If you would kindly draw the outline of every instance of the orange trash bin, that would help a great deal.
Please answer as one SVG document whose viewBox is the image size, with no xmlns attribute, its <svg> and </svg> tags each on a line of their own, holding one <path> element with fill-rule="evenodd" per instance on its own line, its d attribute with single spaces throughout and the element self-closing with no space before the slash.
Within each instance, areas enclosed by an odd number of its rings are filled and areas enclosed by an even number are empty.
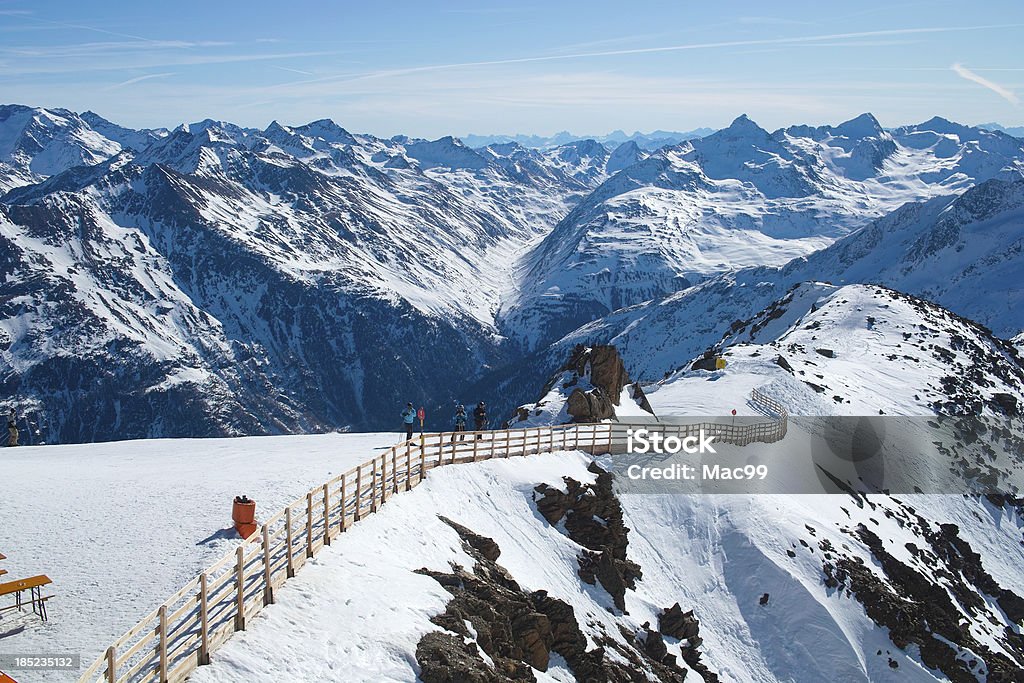
<svg viewBox="0 0 1024 683">
<path fill-rule="evenodd" d="M 249 537 L 256 531 L 255 514 L 256 503 L 244 496 L 237 496 L 234 500 L 232 510 L 232 518 L 236 530 L 243 539 Z"/>
</svg>

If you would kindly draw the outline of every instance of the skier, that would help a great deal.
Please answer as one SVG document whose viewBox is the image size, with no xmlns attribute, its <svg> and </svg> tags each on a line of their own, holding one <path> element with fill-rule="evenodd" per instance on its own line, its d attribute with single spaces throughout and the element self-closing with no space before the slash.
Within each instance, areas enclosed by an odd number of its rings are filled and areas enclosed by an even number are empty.
<svg viewBox="0 0 1024 683">
<path fill-rule="evenodd" d="M 14 408 L 11 407 L 8 416 L 8 426 L 9 438 L 6 446 L 19 446 L 19 431 L 17 427 L 17 416 Z"/>
<path fill-rule="evenodd" d="M 487 421 L 487 415 L 485 403 L 481 400 L 477 405 L 474 411 L 475 428 L 478 432 L 486 429 Z M 477 434 L 477 439 L 480 439 L 482 435 Z"/>
<path fill-rule="evenodd" d="M 465 432 L 466 428 L 467 417 L 464 405 L 457 403 L 454 420 L 454 432 Z M 455 441 L 455 434 L 453 434 L 451 440 L 453 444 Z M 462 434 L 459 439 L 460 441 L 464 440 L 464 434 Z"/>
<path fill-rule="evenodd" d="M 416 417 L 416 411 L 412 402 L 408 402 L 401 415 L 406 433 L 406 440 L 412 440 L 414 429 L 414 421 Z"/>
</svg>

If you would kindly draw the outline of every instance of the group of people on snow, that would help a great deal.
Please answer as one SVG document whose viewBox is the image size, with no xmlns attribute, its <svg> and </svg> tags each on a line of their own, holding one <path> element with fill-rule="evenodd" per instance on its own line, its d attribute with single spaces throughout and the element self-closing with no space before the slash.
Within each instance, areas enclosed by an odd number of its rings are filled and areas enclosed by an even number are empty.
<svg viewBox="0 0 1024 683">
<path fill-rule="evenodd" d="M 401 414 L 407 441 L 412 439 L 415 427 L 415 421 L 418 414 L 412 402 L 408 402 Z M 484 401 L 480 401 L 472 412 L 475 427 L 475 431 L 479 432 L 487 429 L 488 423 L 487 407 Z M 467 432 L 467 413 L 464 405 L 457 403 L 455 407 L 455 412 L 453 422 L 453 432 Z M 463 440 L 465 435 L 460 433 L 459 440 Z M 451 439 L 454 444 L 456 436 L 454 433 Z M 477 438 L 481 438 L 478 433 Z"/>
</svg>

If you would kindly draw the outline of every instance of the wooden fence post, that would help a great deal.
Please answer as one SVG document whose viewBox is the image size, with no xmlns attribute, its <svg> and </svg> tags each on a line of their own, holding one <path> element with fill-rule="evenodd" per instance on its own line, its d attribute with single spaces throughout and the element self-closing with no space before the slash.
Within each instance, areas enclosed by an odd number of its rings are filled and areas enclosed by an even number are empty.
<svg viewBox="0 0 1024 683">
<path fill-rule="evenodd" d="M 387 473 L 387 462 L 386 453 L 381 455 L 380 459 L 381 463 L 381 503 L 385 502 L 387 498 L 388 488 L 387 482 L 388 478 Z"/>
<path fill-rule="evenodd" d="M 208 578 L 205 572 L 200 575 L 200 625 L 201 631 L 200 650 L 198 656 L 198 665 L 208 665 L 210 660 L 209 647 L 209 621 L 208 590 L 207 586 Z"/>
<path fill-rule="evenodd" d="M 324 483 L 323 488 L 324 526 L 324 545 L 330 545 L 331 541 L 330 532 L 329 516 L 330 512 L 329 489 L 329 483 Z"/>
<path fill-rule="evenodd" d="M 411 458 L 407 452 L 406 458 L 405 489 L 407 491 L 411 490 L 412 486 L 411 477 Z"/>
<path fill-rule="evenodd" d="M 426 476 L 426 462 L 425 451 L 421 449 L 420 456 L 420 464 L 419 481 L 422 481 Z M 454 456 L 454 447 L 453 449 L 453 458 Z M 439 457 L 439 463 L 440 461 L 440 455 Z"/>
<path fill-rule="evenodd" d="M 287 556 L 286 567 L 287 577 L 290 578 L 294 576 L 295 572 L 293 557 L 293 541 L 292 518 L 292 512 L 290 504 L 285 511 L 286 533 Z"/>
<path fill-rule="evenodd" d="M 244 547 L 240 544 L 236 550 L 236 608 L 235 631 L 245 630 L 244 585 Z"/>
<path fill-rule="evenodd" d="M 115 646 L 109 646 L 106 652 L 106 657 L 107 669 L 106 676 L 108 683 L 114 683 L 117 681 L 116 668 L 116 651 Z"/>
<path fill-rule="evenodd" d="M 266 523 L 262 527 L 264 578 L 264 606 L 274 603 L 272 583 L 271 580 L 271 555 L 270 550 L 269 531 Z"/>
<path fill-rule="evenodd" d="M 347 506 L 347 489 L 346 485 L 347 479 L 347 473 L 341 476 L 340 497 L 340 529 L 343 533 L 347 528 L 346 524 Z"/>
<path fill-rule="evenodd" d="M 168 670 L 167 651 L 167 636 L 166 603 L 159 608 L 159 641 L 158 645 L 159 651 L 159 683 L 167 683 L 168 678 L 167 675 Z"/>
<path fill-rule="evenodd" d="M 392 490 L 393 493 L 399 493 L 398 480 L 398 475 L 396 461 L 397 456 L 396 454 L 396 450 L 392 448 L 391 453 L 391 467 L 392 479 L 393 483 Z"/>
<path fill-rule="evenodd" d="M 359 464 L 357 468 L 356 481 L 356 490 L 354 516 L 353 521 L 358 522 L 361 518 L 361 512 L 362 480 L 362 474 L 363 464 Z"/>
<path fill-rule="evenodd" d="M 312 510 L 312 492 L 308 492 L 306 496 L 307 504 L 307 515 L 306 529 L 307 547 L 306 554 L 307 558 L 313 558 L 313 533 Z"/>
<path fill-rule="evenodd" d="M 377 460 L 376 457 L 373 461 L 371 493 L 371 512 L 375 513 L 377 510 L 377 497 L 376 493 L 377 489 L 378 473 L 378 467 Z"/>
</svg>

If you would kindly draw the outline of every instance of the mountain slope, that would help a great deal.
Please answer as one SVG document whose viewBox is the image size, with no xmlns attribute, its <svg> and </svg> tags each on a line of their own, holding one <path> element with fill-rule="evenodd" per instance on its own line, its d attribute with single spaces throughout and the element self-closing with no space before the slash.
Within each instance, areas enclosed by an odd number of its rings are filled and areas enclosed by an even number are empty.
<svg viewBox="0 0 1024 683">
<path fill-rule="evenodd" d="M 887 134 L 869 114 L 832 128 L 795 127 L 769 134 L 744 116 L 713 135 L 664 150 L 617 173 L 572 210 L 522 262 L 515 296 L 503 304 L 500 320 L 503 331 L 532 351 L 581 325 L 616 309 L 667 296 L 720 273 L 759 265 L 780 266 L 798 256 L 807 255 L 905 203 L 961 192 L 974 184 L 1005 173 L 1018 174 L 1024 166 L 1024 143 L 1009 136 L 971 129 L 939 119 Z"/>
<path fill-rule="evenodd" d="M 139 436 L 259 433 L 357 426 L 391 427 L 398 406 L 409 399 L 432 406 L 445 403 L 461 385 L 503 354 L 493 331 L 493 314 L 507 286 L 508 257 L 559 215 L 574 187 L 560 189 L 557 176 L 541 181 L 511 179 L 497 164 L 468 170 L 455 164 L 440 169 L 388 168 L 387 160 L 406 153 L 404 145 L 353 136 L 325 121 L 292 130 L 274 125 L 264 134 L 209 122 L 180 128 L 137 153 L 126 151 L 91 167 L 76 167 L 6 194 L 3 227 L 8 278 L 1 290 L 7 303 L 5 388 L 46 413 L 47 440 L 70 441 Z M 169 405 L 194 406 L 181 414 Z"/>
<path fill-rule="evenodd" d="M 575 344 L 589 342 L 612 343 L 619 347 L 628 364 L 650 381 L 719 341 L 735 322 L 749 319 L 800 282 L 880 283 L 936 302 L 957 313 L 992 327 L 997 334 L 1007 338 L 1024 328 L 1024 310 L 1019 285 L 1024 266 L 1022 261 L 1024 178 L 1015 172 L 1006 179 L 991 179 L 957 197 L 943 197 L 904 206 L 820 251 L 777 268 L 755 267 L 724 274 L 672 295 L 618 311 L 582 327 L 560 340 L 549 354 L 557 359 Z"/>
<path fill-rule="evenodd" d="M 19 186 L 36 182 L 48 176 L 59 173 L 75 166 L 96 164 L 117 153 L 122 148 L 118 143 L 103 136 L 75 113 L 62 109 L 42 109 L 16 105 L 0 105 L 0 193 Z"/>
</svg>

